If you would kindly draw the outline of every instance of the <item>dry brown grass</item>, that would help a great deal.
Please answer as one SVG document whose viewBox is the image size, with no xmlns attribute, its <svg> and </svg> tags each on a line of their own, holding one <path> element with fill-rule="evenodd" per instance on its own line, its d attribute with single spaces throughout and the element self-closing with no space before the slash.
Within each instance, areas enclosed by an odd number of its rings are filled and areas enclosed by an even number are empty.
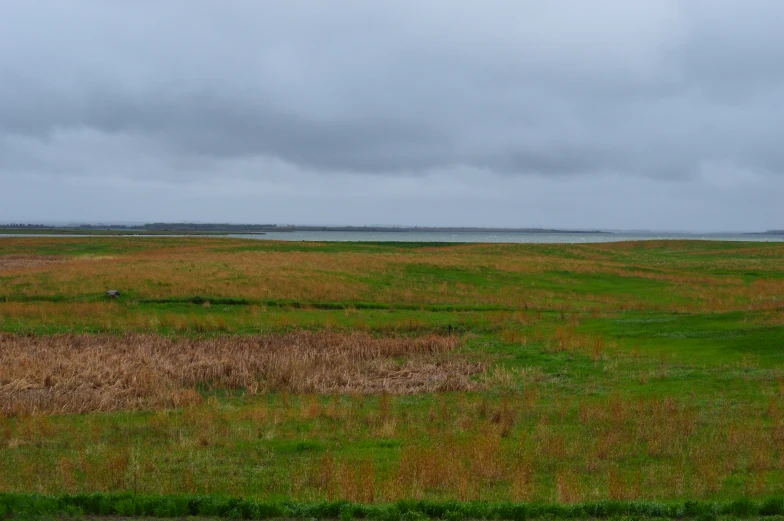
<svg viewBox="0 0 784 521">
<path fill-rule="evenodd" d="M 7 255 L 3 256 L 0 256 L 0 271 L 22 270 L 29 268 L 35 268 L 65 262 L 62 258 L 55 256 L 33 255 Z"/>
<path fill-rule="evenodd" d="M 301 331 L 283 335 L 223 336 L 204 338 L 171 338 L 153 334 L 103 335 L 60 335 L 44 337 L 10 335 L 0 336 L 0 401 L 2 415 L 15 415 L 39 412 L 57 413 L 156 408 L 186 405 L 202 400 L 196 388 L 243 389 L 252 394 L 271 390 L 304 393 L 378 393 L 407 394 L 448 390 L 470 390 L 477 385 L 469 377 L 482 371 L 483 363 L 467 360 L 451 353 L 460 343 L 457 337 L 432 335 L 421 337 L 374 337 L 364 333 L 308 332 Z"/>
</svg>

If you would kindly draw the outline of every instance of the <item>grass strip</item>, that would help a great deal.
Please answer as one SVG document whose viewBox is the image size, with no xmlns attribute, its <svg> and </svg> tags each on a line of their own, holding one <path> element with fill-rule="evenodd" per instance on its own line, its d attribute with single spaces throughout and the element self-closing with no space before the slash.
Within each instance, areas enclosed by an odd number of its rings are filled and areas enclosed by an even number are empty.
<svg viewBox="0 0 784 521">
<path fill-rule="evenodd" d="M 526 519 L 643 518 L 675 519 L 692 518 L 700 519 L 731 518 L 741 519 L 784 515 L 784 498 L 772 498 L 764 500 L 739 499 L 732 501 L 691 501 L 672 503 L 640 501 L 598 501 L 571 505 L 559 504 L 534 504 L 503 502 L 414 501 L 409 500 L 388 504 L 362 504 L 345 501 L 298 502 L 291 501 L 259 502 L 249 499 L 204 495 L 175 495 L 141 496 L 128 493 L 115 494 L 99 493 L 51 496 L 25 493 L 0 493 L 0 519 L 66 515 L 131 516 L 167 518 L 194 516 L 245 519 L 295 518 L 304 519 L 371 519 L 385 521 L 414 521 L 430 519 L 457 521 L 468 519 L 484 519 L 521 521 Z"/>
</svg>

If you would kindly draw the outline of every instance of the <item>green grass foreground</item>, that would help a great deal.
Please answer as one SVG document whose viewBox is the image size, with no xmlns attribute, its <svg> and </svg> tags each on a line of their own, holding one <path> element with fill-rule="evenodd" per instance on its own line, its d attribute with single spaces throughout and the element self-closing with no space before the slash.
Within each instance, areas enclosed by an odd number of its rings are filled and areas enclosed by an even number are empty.
<svg viewBox="0 0 784 521">
<path fill-rule="evenodd" d="M 775 498 L 759 501 L 744 499 L 726 502 L 689 501 L 678 503 L 664 503 L 640 501 L 602 501 L 570 505 L 514 503 L 510 502 L 404 501 L 388 504 L 362 504 L 345 501 L 301 502 L 292 501 L 260 502 L 238 498 L 211 496 L 138 496 L 130 494 L 104 494 L 100 493 L 50 496 L 35 494 L 20 494 L 0 493 L 0 518 L 15 518 L 77 516 L 87 515 L 174 518 L 197 516 L 236 519 L 269 519 L 284 518 L 307 519 L 339 519 L 343 521 L 354 519 L 368 519 L 386 521 L 415 521 L 433 519 L 450 521 L 473 520 L 584 519 L 742 519 L 762 517 L 774 519 L 784 515 L 784 499 Z"/>
</svg>

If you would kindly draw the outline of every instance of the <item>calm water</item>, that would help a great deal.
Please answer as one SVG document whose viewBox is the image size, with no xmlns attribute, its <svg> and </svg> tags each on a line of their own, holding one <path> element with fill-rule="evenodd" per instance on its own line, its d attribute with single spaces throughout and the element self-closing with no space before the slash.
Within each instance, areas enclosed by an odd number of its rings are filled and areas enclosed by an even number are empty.
<svg viewBox="0 0 784 521">
<path fill-rule="evenodd" d="M 784 241 L 783 235 L 704 234 L 662 233 L 539 233 L 513 232 L 433 232 L 429 231 L 383 232 L 356 232 L 304 231 L 302 232 L 270 232 L 263 235 L 231 235 L 233 237 L 263 240 L 312 241 L 433 242 L 498 243 L 589 243 L 619 241 L 669 239 L 714 240 L 780 242 Z"/>
<path fill-rule="evenodd" d="M 641 240 L 714 240 L 768 242 L 784 242 L 784 235 L 705 234 L 671 233 L 552 233 L 502 232 L 435 232 L 431 231 L 381 232 L 366 232 L 305 231 L 301 232 L 269 232 L 263 235 L 255 234 L 231 234 L 226 237 L 261 240 L 341 242 L 343 241 L 372 242 L 445 242 L 468 243 L 588 243 Z M 87 235 L 41 234 L 20 235 L 16 234 L 0 234 L 0 238 L 32 236 L 45 237 L 112 237 L 112 235 L 94 236 Z M 121 235 L 128 238 L 141 237 L 180 237 L 180 235 Z"/>
</svg>

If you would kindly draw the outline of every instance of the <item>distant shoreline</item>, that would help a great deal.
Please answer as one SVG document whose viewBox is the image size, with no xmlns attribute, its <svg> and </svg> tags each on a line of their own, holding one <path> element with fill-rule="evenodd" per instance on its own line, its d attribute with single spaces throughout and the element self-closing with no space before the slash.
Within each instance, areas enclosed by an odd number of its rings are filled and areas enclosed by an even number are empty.
<svg viewBox="0 0 784 521">
<path fill-rule="evenodd" d="M 87 235 L 110 236 L 210 236 L 282 234 L 297 232 L 398 233 L 484 233 L 590 235 L 604 235 L 611 236 L 633 234 L 654 235 L 669 232 L 645 231 L 615 231 L 542 228 L 465 227 L 409 226 L 341 226 L 249 224 L 199 223 L 155 223 L 140 225 L 78 225 L 58 226 L 23 224 L 0 225 L 0 235 Z M 754 237 L 784 237 L 784 230 L 769 230 L 760 232 L 733 232 L 732 235 Z M 692 232 L 670 232 L 679 235 L 722 236 L 727 234 L 720 232 L 696 233 Z"/>
<path fill-rule="evenodd" d="M 763 242 L 784 242 L 784 234 L 770 233 L 734 233 L 730 234 L 710 233 L 697 234 L 693 233 L 599 231 L 544 229 L 459 228 L 364 227 L 284 226 L 269 228 L 265 231 L 254 229 L 245 229 L 239 226 L 229 229 L 189 229 L 171 228 L 151 229 L 133 228 L 129 226 L 115 228 L 83 227 L 0 227 L 0 239 L 48 237 L 59 238 L 73 237 L 116 238 L 137 238 L 184 239 L 209 238 L 308 242 L 431 243 L 578 243 L 586 244 L 625 241 L 666 240 L 697 240 Z"/>
<path fill-rule="evenodd" d="M 754 235 L 775 236 L 784 236 L 784 230 L 767 230 L 769 231 L 761 232 L 746 232 L 742 235 Z"/>
<path fill-rule="evenodd" d="M 597 230 L 578 230 L 531 228 L 493 228 L 471 227 L 393 227 L 371 226 L 277 226 L 263 231 L 268 232 L 300 232 L 304 231 L 311 232 L 323 231 L 328 232 L 443 232 L 454 233 L 458 232 L 501 233 L 553 233 L 576 234 L 613 234 L 609 232 Z"/>
<path fill-rule="evenodd" d="M 34 225 L 12 226 L 0 226 L 0 234 L 36 235 L 49 234 L 90 235 L 223 235 L 246 234 L 263 235 L 267 233 L 308 232 L 430 232 L 455 233 L 465 232 L 472 233 L 530 233 L 565 234 L 613 234 L 613 232 L 594 230 L 579 230 L 532 228 L 501 228 L 463 227 L 395 227 L 373 226 L 323 226 L 277 225 L 229 225 L 217 224 L 157 223 L 152 225 L 134 226 L 109 226 L 103 227 L 94 225 L 51 227 Z"/>
<path fill-rule="evenodd" d="M 33 228 L 29 229 L 0 227 L 0 235 L 4 234 L 9 235 L 27 235 L 31 236 L 42 235 L 94 236 L 225 236 L 233 234 L 240 233 L 251 235 L 265 235 L 261 232 L 208 231 L 195 231 L 191 230 L 173 231 L 133 229 L 90 229 L 88 230 L 76 228 Z"/>
</svg>

